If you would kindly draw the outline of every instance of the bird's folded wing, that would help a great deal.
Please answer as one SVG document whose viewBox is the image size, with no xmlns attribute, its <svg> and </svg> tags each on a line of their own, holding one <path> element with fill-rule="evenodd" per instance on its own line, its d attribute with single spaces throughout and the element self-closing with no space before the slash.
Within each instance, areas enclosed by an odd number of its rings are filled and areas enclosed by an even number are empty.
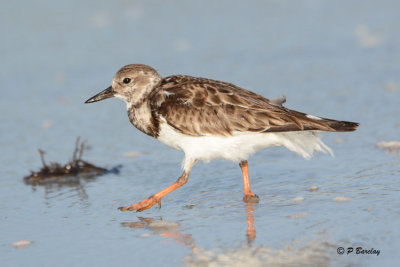
<svg viewBox="0 0 400 267">
<path fill-rule="evenodd" d="M 208 79 L 179 75 L 166 77 L 151 97 L 151 105 L 153 110 L 172 127 L 185 134 L 194 136 L 217 135 L 231 135 L 246 132 L 279 132 L 309 130 L 323 130 L 328 131 L 335 130 L 324 123 L 324 119 L 318 118 L 317 120 L 308 118 L 306 114 L 290 110 L 284 107 L 279 103 L 273 102 L 259 95 L 238 87 L 232 84 Z"/>
</svg>

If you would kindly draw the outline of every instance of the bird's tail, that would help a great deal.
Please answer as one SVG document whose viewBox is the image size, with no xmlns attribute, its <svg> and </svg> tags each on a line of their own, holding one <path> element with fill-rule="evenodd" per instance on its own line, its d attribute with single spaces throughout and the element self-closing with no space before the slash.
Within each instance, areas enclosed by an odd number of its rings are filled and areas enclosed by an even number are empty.
<svg viewBox="0 0 400 267">
<path fill-rule="evenodd" d="M 330 128 L 334 131 L 339 132 L 348 132 L 355 131 L 359 125 L 359 123 L 352 122 L 346 121 L 342 121 L 327 119 L 322 119 L 322 121 L 321 122 L 326 125 Z"/>
</svg>

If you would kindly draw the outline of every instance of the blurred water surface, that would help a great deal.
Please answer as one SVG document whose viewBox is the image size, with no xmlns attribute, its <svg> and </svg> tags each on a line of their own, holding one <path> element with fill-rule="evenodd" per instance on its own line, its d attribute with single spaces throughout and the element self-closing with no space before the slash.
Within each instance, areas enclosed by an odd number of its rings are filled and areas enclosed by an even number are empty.
<svg viewBox="0 0 400 267">
<path fill-rule="evenodd" d="M 196 266 L 225 265 L 230 266 L 297 265 L 312 264 L 321 266 L 368 265 L 394 266 L 399 262 L 400 236 L 399 189 L 400 157 L 374 147 L 380 141 L 400 140 L 400 34 L 399 1 L 239 1 L 43 1 L 10 1 L 2 3 L 0 22 L 1 43 L 0 90 L 1 131 L 0 136 L 2 174 L 0 178 L 0 256 L 2 266 L 89 266 L 132 265 L 136 266 L 185 265 Z M 139 201 L 173 182 L 180 174 L 181 154 L 144 135 L 130 125 L 122 101 L 110 100 L 90 105 L 82 104 L 86 99 L 108 86 L 119 67 L 131 63 L 144 63 L 156 68 L 162 76 L 185 74 L 212 78 L 231 82 L 271 98 L 287 95 L 287 107 L 321 116 L 361 122 L 358 132 L 346 134 L 323 134 L 324 141 L 335 150 L 335 158 L 319 154 L 309 162 L 279 147 L 258 152 L 249 161 L 252 188 L 261 198 L 260 204 L 248 205 L 242 202 L 242 181 L 239 167 L 229 162 L 219 161 L 195 165 L 187 185 L 163 199 L 163 206 L 138 213 L 121 213 L 116 208 Z M 92 147 L 83 158 L 99 166 L 112 167 L 122 163 L 121 173 L 70 183 L 33 186 L 24 184 L 22 178 L 41 166 L 37 148 L 45 149 L 47 161 L 66 162 L 72 154 L 74 141 L 79 135 Z M 337 255 L 337 247 L 358 247 L 380 249 L 380 255 Z M 24 249 L 16 249 L 11 244 L 19 239 L 33 242 Z M 316 191 L 306 189 L 313 186 L 319 187 Z"/>
</svg>

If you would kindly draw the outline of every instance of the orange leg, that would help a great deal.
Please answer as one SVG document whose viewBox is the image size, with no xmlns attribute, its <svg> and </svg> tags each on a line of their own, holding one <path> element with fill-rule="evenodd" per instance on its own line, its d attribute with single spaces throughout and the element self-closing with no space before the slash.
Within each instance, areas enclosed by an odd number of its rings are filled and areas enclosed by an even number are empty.
<svg viewBox="0 0 400 267">
<path fill-rule="evenodd" d="M 244 192 L 244 196 L 243 201 L 253 203 L 258 203 L 259 201 L 259 197 L 255 194 L 251 192 L 249 178 L 248 164 L 247 160 L 243 161 L 238 165 L 241 167 L 241 168 L 243 176 Z"/>
<path fill-rule="evenodd" d="M 184 171 L 177 181 L 171 185 L 157 193 L 138 203 L 124 207 L 120 207 L 119 210 L 124 211 L 131 211 L 135 210 L 138 212 L 140 212 L 149 208 L 150 208 L 157 203 L 158 203 L 159 207 L 161 207 L 161 198 L 187 183 L 189 176 L 189 172 Z"/>
</svg>

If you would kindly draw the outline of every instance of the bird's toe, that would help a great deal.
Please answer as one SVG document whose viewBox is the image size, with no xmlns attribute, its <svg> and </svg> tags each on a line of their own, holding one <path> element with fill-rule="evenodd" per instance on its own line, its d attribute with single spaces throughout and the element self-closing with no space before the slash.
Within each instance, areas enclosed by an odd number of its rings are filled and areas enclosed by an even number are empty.
<svg viewBox="0 0 400 267">
<path fill-rule="evenodd" d="M 135 211 L 140 212 L 150 208 L 156 204 L 157 203 L 158 203 L 160 208 L 161 206 L 161 199 L 158 199 L 152 196 L 138 203 L 131 205 L 123 207 L 121 207 L 117 208 L 121 211 L 132 211 L 137 210 Z"/>
<path fill-rule="evenodd" d="M 251 194 L 246 194 L 243 199 L 244 202 L 249 203 L 258 203 L 259 201 L 259 196 L 253 193 L 249 193 Z"/>
</svg>

